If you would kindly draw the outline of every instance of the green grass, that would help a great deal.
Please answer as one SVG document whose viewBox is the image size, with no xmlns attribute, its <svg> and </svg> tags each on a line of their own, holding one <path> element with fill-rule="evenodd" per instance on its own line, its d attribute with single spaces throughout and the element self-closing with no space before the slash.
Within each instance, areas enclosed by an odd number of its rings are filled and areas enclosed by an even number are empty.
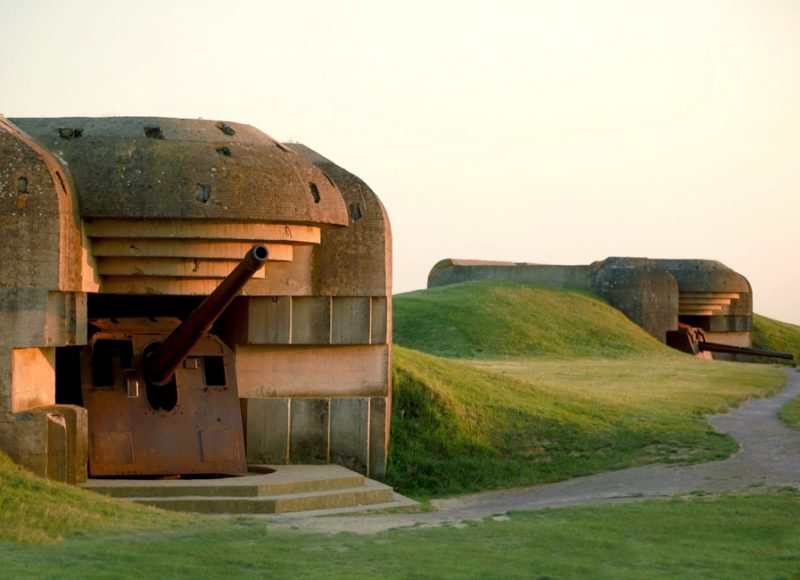
<svg viewBox="0 0 800 580">
<path fill-rule="evenodd" d="M 14 464 L 6 455 L 0 452 L 0 541 L 23 543 L 55 543 L 66 537 L 97 530 L 158 529 L 181 524 L 187 517 L 116 501 L 84 491 L 72 486 L 47 481 Z"/>
<path fill-rule="evenodd" d="M 465 283 L 396 295 L 393 304 L 394 340 L 396 344 L 431 354 L 454 358 L 481 358 L 488 359 L 541 356 L 567 358 L 619 358 L 635 355 L 670 356 L 672 351 L 660 343 L 617 310 L 591 295 L 573 290 L 545 288 L 514 282 L 481 281 Z"/>
<path fill-rule="evenodd" d="M 794 364 L 800 363 L 800 326 L 775 320 L 754 313 L 753 318 L 752 341 L 753 347 L 763 349 L 784 352 L 791 352 L 794 356 Z"/>
<path fill-rule="evenodd" d="M 510 518 L 491 519 L 455 527 L 388 531 L 374 535 L 341 534 L 328 536 L 273 531 L 261 520 L 246 518 L 203 523 L 166 532 L 89 534 L 51 546 L 19 546 L 0 543 L 0 560 L 4 578 L 182 578 L 259 577 L 282 578 L 625 578 L 795 578 L 800 567 L 800 496 L 795 490 L 771 490 L 739 496 L 701 496 L 619 505 L 566 508 L 511 514 Z"/>
<path fill-rule="evenodd" d="M 714 433 L 704 415 L 721 412 L 751 397 L 775 393 L 786 378 L 776 367 L 705 361 L 682 355 L 670 358 L 546 360 L 458 361 L 436 357 L 395 346 L 392 428 L 387 480 L 401 492 L 420 498 L 439 495 L 552 482 L 586 474 L 654 462 L 694 462 L 726 457 L 738 448 L 731 438 Z"/>
<path fill-rule="evenodd" d="M 800 431 L 800 396 L 797 396 L 788 402 L 778 413 L 779 418 L 789 427 Z"/>
</svg>

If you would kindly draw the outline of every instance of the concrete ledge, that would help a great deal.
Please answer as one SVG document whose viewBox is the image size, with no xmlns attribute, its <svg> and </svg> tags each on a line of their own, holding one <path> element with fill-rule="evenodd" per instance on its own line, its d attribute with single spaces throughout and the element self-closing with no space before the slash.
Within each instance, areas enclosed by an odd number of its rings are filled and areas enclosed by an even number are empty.
<svg viewBox="0 0 800 580">
<path fill-rule="evenodd" d="M 170 510 L 202 513 L 259 514 L 271 514 L 318 510 L 409 508 L 417 504 L 394 493 L 391 487 L 336 465 L 308 466 L 274 466 L 275 472 L 223 478 L 188 480 L 89 480 L 82 488 L 129 501 Z"/>
<path fill-rule="evenodd" d="M 363 487 L 302 493 L 250 498 L 240 497 L 209 497 L 193 496 L 166 498 L 140 497 L 130 497 L 124 499 L 137 503 L 174 511 L 216 514 L 273 514 L 364 505 L 391 501 L 393 493 L 391 488 L 375 481 Z"/>
<path fill-rule="evenodd" d="M 249 466 L 253 470 L 250 474 L 191 479 L 91 479 L 81 486 L 85 489 L 114 497 L 172 497 L 185 495 L 198 496 L 218 496 L 251 497 L 353 487 L 363 485 L 365 477 L 344 467 L 332 465 L 301 465 Z"/>
</svg>

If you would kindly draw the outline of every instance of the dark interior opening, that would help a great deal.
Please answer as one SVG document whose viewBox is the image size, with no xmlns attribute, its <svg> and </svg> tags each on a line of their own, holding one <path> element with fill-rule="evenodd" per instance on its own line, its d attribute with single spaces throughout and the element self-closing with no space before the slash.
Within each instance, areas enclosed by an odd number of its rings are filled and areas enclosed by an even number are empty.
<svg viewBox="0 0 800 580">
<path fill-rule="evenodd" d="M 148 404 L 153 410 L 158 411 L 170 412 L 177 406 L 178 396 L 175 374 L 173 374 L 168 384 L 160 386 L 145 381 L 145 390 L 146 400 Z M 145 360 L 161 343 L 155 342 L 148 345 L 144 350 L 142 354 L 142 360 Z"/>
<path fill-rule="evenodd" d="M 133 318 L 154 318 L 171 317 L 185 320 L 204 300 L 206 296 L 184 296 L 162 295 L 155 296 L 145 295 L 138 296 L 109 294 L 88 294 L 88 319 Z M 213 325 L 210 332 L 218 336 L 227 342 L 228 334 L 226 327 L 229 331 L 237 326 L 236 321 L 240 314 L 236 305 L 246 298 L 237 297 L 230 306 Z M 90 333 L 94 331 L 90 325 Z"/>
<path fill-rule="evenodd" d="M 55 400 L 57 404 L 66 404 L 82 406 L 83 402 L 81 387 L 80 354 L 83 346 L 56 347 Z"/>
<path fill-rule="evenodd" d="M 226 384 L 224 357 L 220 356 L 203 356 L 203 365 L 205 380 L 205 384 L 208 386 L 225 386 Z"/>
<path fill-rule="evenodd" d="M 696 315 L 681 315 L 678 322 L 690 325 L 690 326 L 703 329 L 705 331 L 710 331 L 710 316 Z"/>
<path fill-rule="evenodd" d="M 89 319 L 104 318 L 145 317 L 176 317 L 183 320 L 203 301 L 204 296 L 173 296 L 169 295 L 151 296 L 138 296 L 107 294 L 88 294 L 88 315 Z"/>
<path fill-rule="evenodd" d="M 123 369 L 133 368 L 133 346 L 131 340 L 106 340 L 99 340 L 94 344 L 92 352 L 92 383 L 94 387 L 113 387 L 117 376 L 121 376 Z"/>
</svg>

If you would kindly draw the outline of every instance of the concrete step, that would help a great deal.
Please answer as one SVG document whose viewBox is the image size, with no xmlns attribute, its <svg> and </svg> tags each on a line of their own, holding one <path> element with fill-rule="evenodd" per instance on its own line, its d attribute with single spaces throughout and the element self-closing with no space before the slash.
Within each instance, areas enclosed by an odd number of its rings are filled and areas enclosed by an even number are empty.
<svg viewBox="0 0 800 580">
<path fill-rule="evenodd" d="M 243 475 L 227 476 L 212 478 L 178 479 L 90 479 L 81 487 L 101 494 L 119 498 L 140 497 L 171 497 L 194 496 L 225 497 L 259 497 L 271 495 L 288 494 L 357 487 L 363 485 L 366 477 L 337 465 L 284 465 L 280 466 L 258 466 L 258 471 Z"/>
<path fill-rule="evenodd" d="M 361 487 L 299 493 L 293 493 L 253 497 L 219 497 L 197 496 L 173 497 L 128 497 L 127 500 L 168 510 L 187 512 L 222 514 L 274 514 L 314 510 L 321 510 L 388 503 L 393 499 L 393 488 L 368 479 Z"/>
<path fill-rule="evenodd" d="M 418 512 L 420 509 L 420 504 L 416 501 L 401 495 L 395 492 L 392 496 L 392 500 L 386 502 L 312 510 L 306 510 L 298 512 L 291 512 L 279 513 L 268 515 L 269 519 L 273 521 L 290 522 L 296 519 L 321 516 L 342 515 L 351 515 L 372 514 L 384 512 L 399 513 L 405 513 Z"/>
<path fill-rule="evenodd" d="M 281 514 L 295 512 L 334 513 L 346 511 L 364 511 L 370 509 L 413 509 L 416 503 L 393 492 L 391 487 L 337 465 L 283 465 L 279 466 L 258 466 L 257 473 L 216 478 L 188 479 L 91 479 L 81 487 L 92 491 L 138 503 L 175 511 L 226 514 Z"/>
</svg>

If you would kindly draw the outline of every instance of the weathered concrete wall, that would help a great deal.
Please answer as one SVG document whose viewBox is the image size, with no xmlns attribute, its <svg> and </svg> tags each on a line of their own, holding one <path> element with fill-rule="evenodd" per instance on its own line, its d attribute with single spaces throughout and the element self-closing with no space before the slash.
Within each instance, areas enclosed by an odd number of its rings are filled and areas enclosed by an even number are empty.
<svg viewBox="0 0 800 580">
<path fill-rule="evenodd" d="M 237 348 L 236 366 L 239 382 L 240 396 L 247 397 L 291 396 L 296 397 L 341 396 L 385 396 L 390 375 L 388 345 L 364 345 L 332 346 L 282 346 L 242 345 Z"/>
<path fill-rule="evenodd" d="M 237 345 L 237 369 L 241 396 L 247 398 L 248 459 L 252 462 L 335 462 L 376 477 L 384 475 L 389 436 L 389 421 L 386 413 L 391 395 L 391 230 L 386 211 L 377 196 L 363 181 L 304 145 L 286 145 L 320 169 L 340 191 L 348 214 L 348 227 L 322 230 L 319 246 L 314 247 L 310 259 L 311 291 L 302 295 L 250 299 L 237 305 L 245 322 L 231 332 Z"/>
<path fill-rule="evenodd" d="M 321 295 L 368 296 L 390 296 L 391 284 L 392 242 L 390 225 L 384 206 L 369 186 L 356 176 L 335 164 L 318 153 L 301 144 L 286 144 L 293 150 L 320 169 L 337 187 L 341 193 L 348 213 L 348 228 L 324 230 L 322 242 L 316 252 L 314 270 L 319 282 L 319 291 Z"/>
<path fill-rule="evenodd" d="M 80 223 L 68 174 L 58 161 L 36 142 L 5 119 L 0 118 L 0 230 L 3 234 L 3 243 L 0 247 L 0 344 L 0 447 L 16 461 L 42 475 L 65 481 L 77 479 L 76 450 L 85 447 L 85 424 L 64 418 L 73 411 L 55 406 L 55 347 L 86 343 L 86 302 L 83 277 L 91 271 L 82 249 Z"/>
<path fill-rule="evenodd" d="M 248 125 L 238 123 L 152 117 L 80 118 L 19 118 L 11 120 L 45 147 L 57 152 L 67 163 L 79 192 L 82 218 L 187 219 L 285 223 L 346 224 L 346 211 L 340 195 L 320 171 L 262 132 Z"/>
<path fill-rule="evenodd" d="M 548 286 L 574 288 L 584 290 L 588 290 L 591 283 L 592 271 L 590 266 L 571 266 L 468 260 L 445 259 L 434 265 L 428 277 L 428 288 L 474 280 L 507 280 Z"/>
<path fill-rule="evenodd" d="M 55 348 L 16 348 L 11 351 L 12 356 L 11 391 L 11 412 L 19 412 L 33 408 L 47 406 L 55 404 Z"/>
<path fill-rule="evenodd" d="M 589 290 L 619 310 L 660 341 L 665 342 L 667 331 L 678 328 L 678 285 L 674 277 L 656 261 L 647 259 L 614 257 L 592 264 L 593 275 Z"/>
</svg>

